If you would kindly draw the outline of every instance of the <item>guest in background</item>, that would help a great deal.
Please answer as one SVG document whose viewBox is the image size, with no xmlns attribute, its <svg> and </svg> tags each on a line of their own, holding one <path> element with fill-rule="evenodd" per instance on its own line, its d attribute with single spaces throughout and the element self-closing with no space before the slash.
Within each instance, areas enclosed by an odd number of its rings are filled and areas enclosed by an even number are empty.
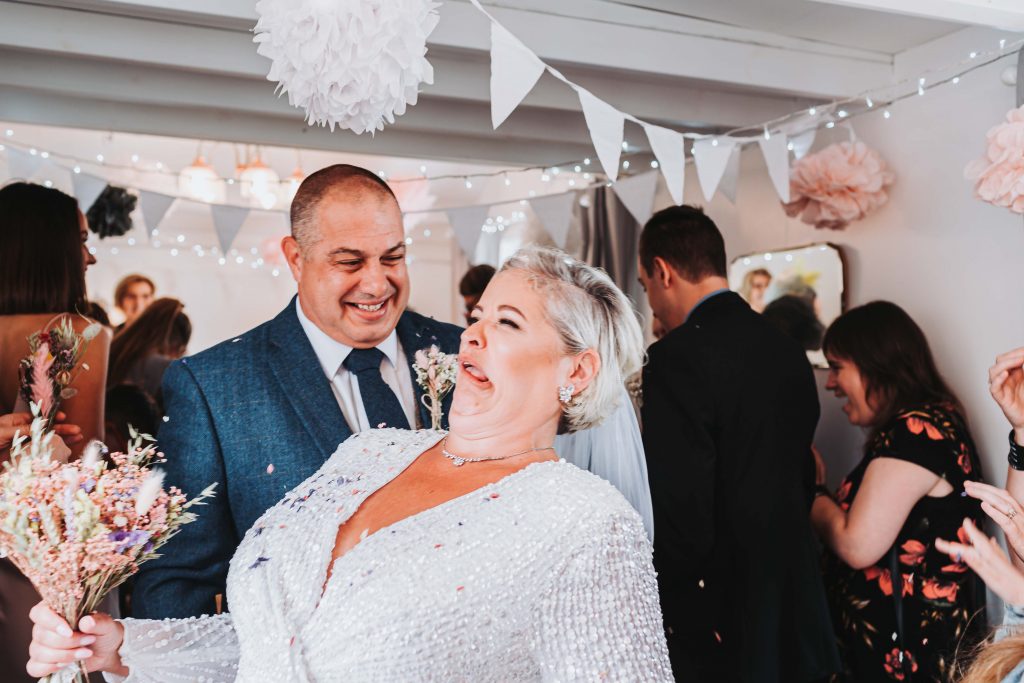
<svg viewBox="0 0 1024 683">
<path fill-rule="evenodd" d="M 57 190 L 34 184 L 17 182 L 0 188 L 0 414 L 13 413 L 19 396 L 19 362 L 29 351 L 27 337 L 43 329 L 62 314 L 70 314 L 75 329 L 80 332 L 93 322 L 81 315 L 87 307 L 85 271 L 95 260 L 86 247 L 88 232 L 86 221 L 75 199 Z M 25 672 L 27 646 L 31 638 L 31 625 L 27 613 L 39 598 L 31 585 L 7 559 L 0 559 L 0 671 L 5 682 L 33 681 Z M 66 432 L 66 443 L 76 457 L 89 439 L 104 439 L 104 396 L 110 333 L 104 330 L 92 340 L 82 360 L 91 368 L 78 374 L 74 387 L 79 394 L 62 402 L 67 422 L 79 428 L 77 436 Z M 19 405 L 17 412 L 27 412 L 27 407 Z"/>
<path fill-rule="evenodd" d="M 122 332 L 115 337 L 111 346 L 108 385 L 114 387 L 124 384 L 129 384 L 139 387 L 159 403 L 161 399 L 160 390 L 164 373 L 171 362 L 184 356 L 192 333 L 191 323 L 184 311 L 184 303 L 172 298 L 161 298 L 153 302 Z"/>
<path fill-rule="evenodd" d="M 1024 679 L 1024 538 L 1024 507 L 1021 503 L 1024 483 L 1024 347 L 999 355 L 989 371 L 990 392 L 1011 424 L 1007 490 L 977 482 L 967 482 L 966 489 L 968 494 L 980 500 L 982 509 L 1002 529 L 1010 551 L 1008 557 L 995 539 L 990 539 L 972 523 L 965 519 L 959 541 L 937 540 L 935 545 L 955 561 L 962 558 L 1006 604 L 1003 626 L 996 632 L 995 642 L 981 649 L 960 683 L 1021 683 Z"/>
<path fill-rule="evenodd" d="M 765 304 L 765 295 L 768 288 L 772 281 L 772 274 L 766 269 L 762 268 L 758 268 L 748 272 L 744 277 L 742 284 L 738 292 L 743 299 L 750 305 L 751 309 L 758 313 L 764 312 Z"/>
<path fill-rule="evenodd" d="M 842 409 L 851 423 L 869 430 L 863 458 L 844 480 L 833 498 L 824 486 L 824 464 L 819 469 L 819 493 L 812 507 L 812 522 L 826 548 L 825 571 L 834 622 L 844 661 L 846 680 L 861 683 L 892 680 L 947 681 L 952 674 L 956 650 L 976 643 L 985 628 L 983 596 L 976 575 L 964 562 L 951 562 L 936 545 L 937 538 L 955 538 L 965 517 L 981 524 L 981 510 L 977 502 L 964 495 L 968 482 L 981 480 L 980 463 L 959 402 L 939 373 L 923 332 L 904 310 L 891 302 L 877 301 L 852 309 L 835 320 L 826 333 L 823 346 L 830 368 L 826 388 L 845 401 Z"/>
<path fill-rule="evenodd" d="M 468 269 L 459 282 L 459 293 L 463 298 L 465 306 L 465 316 L 467 324 L 477 303 L 496 271 L 494 267 L 486 264 L 479 264 Z"/>
<path fill-rule="evenodd" d="M 88 301 L 84 312 L 86 316 L 108 328 L 111 328 L 112 326 L 109 316 L 105 308 L 97 302 L 93 301 Z"/>
<path fill-rule="evenodd" d="M 127 445 L 130 440 L 130 427 L 143 434 L 155 435 L 160 424 L 161 412 L 158 405 L 149 394 L 137 386 L 128 383 L 111 387 L 106 396 L 106 445 L 111 452 L 127 452 Z"/>
<path fill-rule="evenodd" d="M 116 332 L 121 332 L 127 325 L 132 323 L 146 308 L 152 301 L 155 295 L 156 286 L 151 279 L 141 274 L 131 274 L 122 278 L 118 283 L 115 289 L 114 300 L 115 304 L 125 316 L 124 322 L 116 328 Z"/>
<path fill-rule="evenodd" d="M 814 478 L 809 454 L 819 411 L 814 375 L 803 351 L 752 310 L 739 295 L 728 290 L 724 241 L 715 223 L 698 208 L 680 205 L 656 213 L 644 227 L 639 244 L 639 275 L 655 317 L 669 332 L 649 348 L 649 361 L 644 370 L 642 419 L 654 514 L 654 556 L 673 671 L 679 681 L 735 681 L 765 683 L 817 681 L 838 670 L 838 659 L 808 516 Z"/>
<path fill-rule="evenodd" d="M 824 326 L 816 315 L 811 305 L 805 299 L 791 295 L 786 295 L 772 301 L 763 309 L 763 316 L 767 320 L 782 333 L 796 341 L 806 351 L 815 351 L 821 348 Z"/>
</svg>

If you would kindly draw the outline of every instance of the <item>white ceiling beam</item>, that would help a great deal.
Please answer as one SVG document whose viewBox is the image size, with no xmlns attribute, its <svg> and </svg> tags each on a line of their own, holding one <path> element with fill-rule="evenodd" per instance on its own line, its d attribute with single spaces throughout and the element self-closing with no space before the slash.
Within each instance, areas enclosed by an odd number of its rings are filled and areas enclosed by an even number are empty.
<svg viewBox="0 0 1024 683">
<path fill-rule="evenodd" d="M 94 98 L 88 99 L 0 86 L 0 120 L 154 135 L 336 151 L 375 155 L 522 165 L 553 164 L 592 155 L 592 147 L 564 141 L 521 140 L 513 144 L 496 136 L 476 136 L 447 131 L 442 135 L 429 135 L 419 131 L 390 127 L 373 137 L 356 135 L 346 131 L 332 133 L 326 129 L 306 127 L 303 122 L 233 111 L 119 102 Z"/>
<path fill-rule="evenodd" d="M 949 21 L 963 24 L 987 26 L 1007 31 L 1024 32 L 1024 3 L 1020 0 L 812 0 L 817 2 L 933 19 Z"/>
<path fill-rule="evenodd" d="M 854 93 L 887 81 L 891 74 L 891 60 L 888 55 L 765 33 L 622 6 L 600 0 L 561 0 L 558 4 L 533 0 L 510 0 L 492 13 L 543 58 L 560 66 L 573 65 L 690 79 L 706 84 L 720 83 L 798 95 L 829 98 Z M 69 0 L 65 2 L 47 2 L 51 7 L 1 2 L 9 30 L 22 25 L 33 11 L 41 24 L 43 44 L 56 41 L 72 45 L 117 19 L 135 22 L 132 33 L 120 33 L 118 38 L 127 45 L 107 44 L 105 52 L 126 52 L 153 40 L 139 58 L 165 63 L 173 59 L 187 59 L 167 22 L 202 23 L 223 27 L 229 19 L 236 21 L 235 29 L 192 27 L 220 34 L 221 50 L 211 55 L 195 53 L 196 69 L 249 70 L 254 62 L 266 69 L 264 60 L 256 55 L 249 30 L 256 21 L 251 1 L 219 3 L 215 12 L 196 0 L 181 2 L 177 0 Z M 467 2 L 447 1 L 440 9 L 441 19 L 429 45 L 482 52 L 490 48 L 486 18 Z M 614 93 L 598 93 L 616 105 Z M 61 22 L 59 12 L 74 14 Z M 235 33 L 233 40 L 223 34 Z"/>
</svg>

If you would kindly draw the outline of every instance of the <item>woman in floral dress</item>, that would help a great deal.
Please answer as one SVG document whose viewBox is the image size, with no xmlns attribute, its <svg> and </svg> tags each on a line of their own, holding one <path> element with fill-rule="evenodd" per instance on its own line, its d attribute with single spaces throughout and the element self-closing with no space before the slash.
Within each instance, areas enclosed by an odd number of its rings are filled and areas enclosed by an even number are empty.
<svg viewBox="0 0 1024 683">
<path fill-rule="evenodd" d="M 963 563 L 935 549 L 936 538 L 957 538 L 964 518 L 980 523 L 983 516 L 978 501 L 963 494 L 965 481 L 981 480 L 978 457 L 957 399 L 939 375 L 923 332 L 903 310 L 889 302 L 874 302 L 847 312 L 832 324 L 825 336 L 824 349 L 831 368 L 826 388 L 845 401 L 843 409 L 851 423 L 870 429 L 863 459 L 843 481 L 834 498 L 820 485 L 812 510 L 812 522 L 827 549 L 825 560 L 826 584 L 845 669 L 839 680 L 866 683 L 877 681 L 949 682 L 957 655 L 969 650 L 985 635 L 984 595 L 975 574 Z M 819 485 L 824 481 L 824 465 L 819 468 Z"/>
</svg>

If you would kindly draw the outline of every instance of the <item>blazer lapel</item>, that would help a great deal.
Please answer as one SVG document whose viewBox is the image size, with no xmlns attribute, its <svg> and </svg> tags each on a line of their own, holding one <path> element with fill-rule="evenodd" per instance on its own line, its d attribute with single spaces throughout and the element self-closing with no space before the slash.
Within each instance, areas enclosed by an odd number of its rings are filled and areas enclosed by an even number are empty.
<svg viewBox="0 0 1024 683">
<path fill-rule="evenodd" d="M 353 433 L 346 422 L 314 351 L 299 322 L 295 309 L 296 301 L 294 297 L 289 305 L 271 323 L 269 331 L 269 366 L 304 427 L 320 449 L 325 460 Z"/>
</svg>

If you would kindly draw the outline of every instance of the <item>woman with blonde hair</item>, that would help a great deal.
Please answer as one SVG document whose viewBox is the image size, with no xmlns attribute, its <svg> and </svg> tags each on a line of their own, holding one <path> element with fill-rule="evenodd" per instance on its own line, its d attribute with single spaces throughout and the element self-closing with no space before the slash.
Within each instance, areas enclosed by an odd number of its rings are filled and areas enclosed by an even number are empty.
<svg viewBox="0 0 1024 683">
<path fill-rule="evenodd" d="M 248 531 L 230 563 L 226 592 L 231 613 L 185 619 L 115 621 L 100 613 L 70 625 L 41 603 L 32 612 L 37 625 L 29 672 L 42 677 L 84 657 L 87 669 L 131 676 L 131 681 L 204 680 L 208 682 L 469 680 L 476 681 L 672 681 L 650 544 L 639 514 L 611 484 L 557 457 L 555 434 L 585 430 L 612 417 L 623 398 L 623 378 L 638 370 L 643 353 L 642 332 L 628 299 L 604 273 L 555 250 L 531 248 L 516 253 L 488 285 L 462 335 L 448 431 L 369 428 L 347 439 L 317 472 L 268 511 Z M 245 401 L 264 399 L 239 387 Z M 253 439 L 271 438 L 253 424 Z"/>
</svg>

